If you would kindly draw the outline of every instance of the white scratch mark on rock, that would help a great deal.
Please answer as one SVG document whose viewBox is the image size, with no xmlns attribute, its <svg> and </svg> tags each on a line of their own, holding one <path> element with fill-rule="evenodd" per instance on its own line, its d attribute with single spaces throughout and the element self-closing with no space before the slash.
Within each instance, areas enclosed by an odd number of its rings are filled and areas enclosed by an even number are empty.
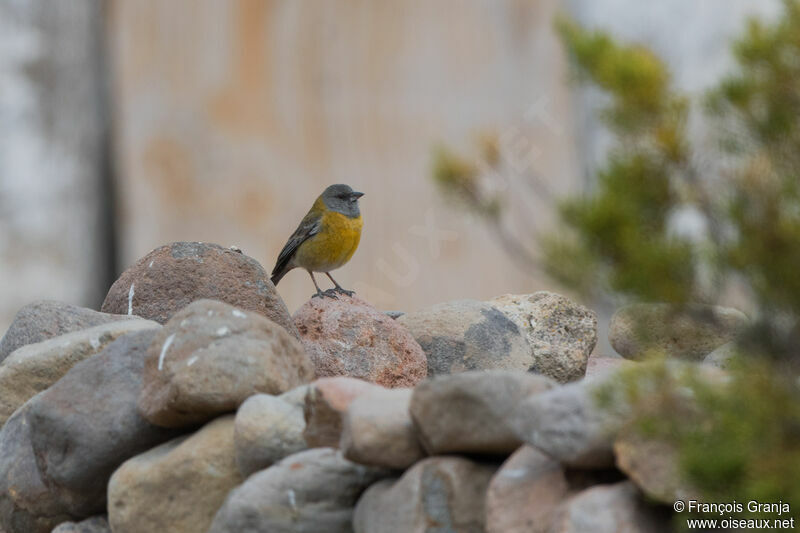
<svg viewBox="0 0 800 533">
<path fill-rule="evenodd" d="M 99 339 L 95 337 L 94 337 L 90 339 L 90 344 L 92 348 L 96 350 L 97 349 L 99 348 L 101 344 Z"/>
<path fill-rule="evenodd" d="M 210 318 L 211 315 L 212 317 L 214 313 L 213 310 L 208 310 L 207 314 Z"/>
<path fill-rule="evenodd" d="M 501 475 L 508 478 L 516 479 L 524 477 L 528 474 L 528 469 L 522 468 L 515 469 L 506 469 L 500 471 Z"/>
<path fill-rule="evenodd" d="M 198 361 L 198 356 L 192 356 L 187 362 L 187 366 L 191 366 Z"/>
<path fill-rule="evenodd" d="M 129 316 L 133 314 L 133 306 L 134 288 L 134 284 L 131 284 L 129 291 L 128 300 L 128 313 L 127 313 Z"/>
<path fill-rule="evenodd" d="M 166 339 L 160 353 L 158 361 L 158 370 L 161 371 L 163 367 L 163 363 L 166 353 L 169 348 L 175 337 L 175 334 L 173 333 Z"/>
<path fill-rule="evenodd" d="M 151 260 L 151 261 L 148 266 L 148 268 L 152 268 L 153 264 L 154 264 L 154 260 Z"/>
<path fill-rule="evenodd" d="M 295 492 L 293 489 L 289 489 L 287 493 L 288 499 L 289 504 L 292 509 L 292 510 L 297 511 L 296 496 Z"/>
<path fill-rule="evenodd" d="M 222 337 L 227 335 L 230 334 L 231 330 L 227 326 L 223 326 L 223 327 L 218 328 L 214 334 L 218 337 Z"/>
<path fill-rule="evenodd" d="M 237 309 L 235 309 L 231 312 L 233 316 L 240 318 L 246 318 L 247 316 L 245 313 Z"/>
<path fill-rule="evenodd" d="M 181 327 L 186 327 L 189 323 L 189 319 L 183 319 L 180 324 Z"/>
</svg>

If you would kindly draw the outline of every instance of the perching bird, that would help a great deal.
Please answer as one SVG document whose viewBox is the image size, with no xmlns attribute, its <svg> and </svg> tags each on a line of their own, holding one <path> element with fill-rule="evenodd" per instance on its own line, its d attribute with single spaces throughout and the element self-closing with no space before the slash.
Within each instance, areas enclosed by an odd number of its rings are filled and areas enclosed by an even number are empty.
<svg viewBox="0 0 800 533">
<path fill-rule="evenodd" d="M 327 297 L 336 298 L 336 292 L 352 296 L 353 292 L 344 289 L 330 276 L 330 271 L 342 266 L 352 257 L 359 243 L 363 223 L 358 204 L 358 200 L 364 193 L 354 191 L 349 185 L 338 184 L 327 187 L 317 199 L 281 251 L 271 275 L 272 281 L 276 286 L 285 274 L 295 268 L 303 268 L 309 273 L 317 291 L 312 297 Z M 324 272 L 334 284 L 335 288 L 322 291 L 314 278 L 314 272 Z"/>
</svg>

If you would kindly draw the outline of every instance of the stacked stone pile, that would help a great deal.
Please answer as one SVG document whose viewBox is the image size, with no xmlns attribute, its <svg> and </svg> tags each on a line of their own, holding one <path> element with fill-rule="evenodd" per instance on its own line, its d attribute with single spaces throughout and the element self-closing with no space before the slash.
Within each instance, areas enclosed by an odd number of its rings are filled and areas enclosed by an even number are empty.
<svg viewBox="0 0 800 533">
<path fill-rule="evenodd" d="M 50 302 L 37 302 L 21 310 L 0 345 L 0 526 L 5 533 L 298 532 L 467 532 L 471 533 L 653 531 L 666 530 L 672 499 L 693 493 L 678 480 L 670 453 L 623 431 L 628 408 L 602 409 L 594 399 L 601 387 L 613 386 L 620 367 L 641 364 L 616 357 L 590 357 L 597 338 L 595 313 L 556 294 L 507 295 L 489 301 L 459 300 L 404 315 L 382 313 L 357 297 L 309 300 L 292 318 L 260 264 L 238 251 L 201 243 L 174 243 L 153 251 L 124 273 L 109 292 L 101 312 Z M 688 317 L 679 318 L 696 341 L 666 335 L 650 342 L 670 343 L 671 356 L 697 361 L 732 339 L 746 319 L 729 310 L 709 310 L 722 316 L 717 327 L 698 332 Z M 632 360 L 644 352 L 623 309 L 612 326 L 612 344 Z M 647 306 L 632 313 L 652 313 L 663 324 L 665 309 Z"/>
</svg>

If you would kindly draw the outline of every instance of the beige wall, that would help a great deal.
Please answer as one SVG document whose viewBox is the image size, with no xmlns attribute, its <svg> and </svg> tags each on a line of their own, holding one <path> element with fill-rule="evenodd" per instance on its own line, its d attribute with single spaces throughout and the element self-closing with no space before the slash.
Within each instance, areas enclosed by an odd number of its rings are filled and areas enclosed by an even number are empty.
<svg viewBox="0 0 800 533">
<path fill-rule="evenodd" d="M 237 245 L 270 269 L 282 245 L 321 190 L 330 183 L 345 182 L 367 194 L 362 201 L 365 228 L 360 249 L 349 264 L 333 275 L 343 284 L 385 309 L 413 309 L 444 300 L 467 297 L 484 298 L 507 292 L 529 292 L 549 285 L 514 266 L 480 223 L 446 206 L 429 179 L 432 146 L 441 141 L 468 150 L 476 134 L 491 128 L 526 164 L 561 186 L 577 175 L 563 55 L 551 30 L 556 1 L 489 0 L 405 1 L 155 1 L 115 1 L 112 11 L 116 148 L 119 172 L 121 267 L 125 266 L 158 245 L 172 240 L 198 240 Z M 279 290 L 293 311 L 314 291 L 306 274 L 295 270 L 280 283 Z"/>
</svg>

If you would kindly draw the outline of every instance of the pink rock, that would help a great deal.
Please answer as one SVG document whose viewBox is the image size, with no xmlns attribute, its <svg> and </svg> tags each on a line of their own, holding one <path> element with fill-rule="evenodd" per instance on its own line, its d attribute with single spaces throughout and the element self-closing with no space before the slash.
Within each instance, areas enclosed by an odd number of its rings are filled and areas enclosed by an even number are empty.
<svg viewBox="0 0 800 533">
<path fill-rule="evenodd" d="M 306 425 L 303 435 L 309 447 L 338 447 L 342 430 L 342 421 L 349 406 L 356 397 L 371 391 L 380 391 L 381 387 L 359 379 L 344 377 L 319 378 L 309 386 L 304 408 L 304 414 Z"/>
<path fill-rule="evenodd" d="M 340 376 L 356 377 L 388 387 L 412 387 L 427 376 L 427 359 L 421 347 L 405 327 L 359 298 L 340 295 L 337 299 L 325 298 L 312 298 L 295 313 L 294 320 L 304 345 L 315 365 L 317 377 Z"/>
<path fill-rule="evenodd" d="M 600 356 L 591 356 L 588 360 L 585 376 L 589 378 L 605 374 L 610 371 L 614 371 L 637 363 L 620 357 Z"/>
</svg>

